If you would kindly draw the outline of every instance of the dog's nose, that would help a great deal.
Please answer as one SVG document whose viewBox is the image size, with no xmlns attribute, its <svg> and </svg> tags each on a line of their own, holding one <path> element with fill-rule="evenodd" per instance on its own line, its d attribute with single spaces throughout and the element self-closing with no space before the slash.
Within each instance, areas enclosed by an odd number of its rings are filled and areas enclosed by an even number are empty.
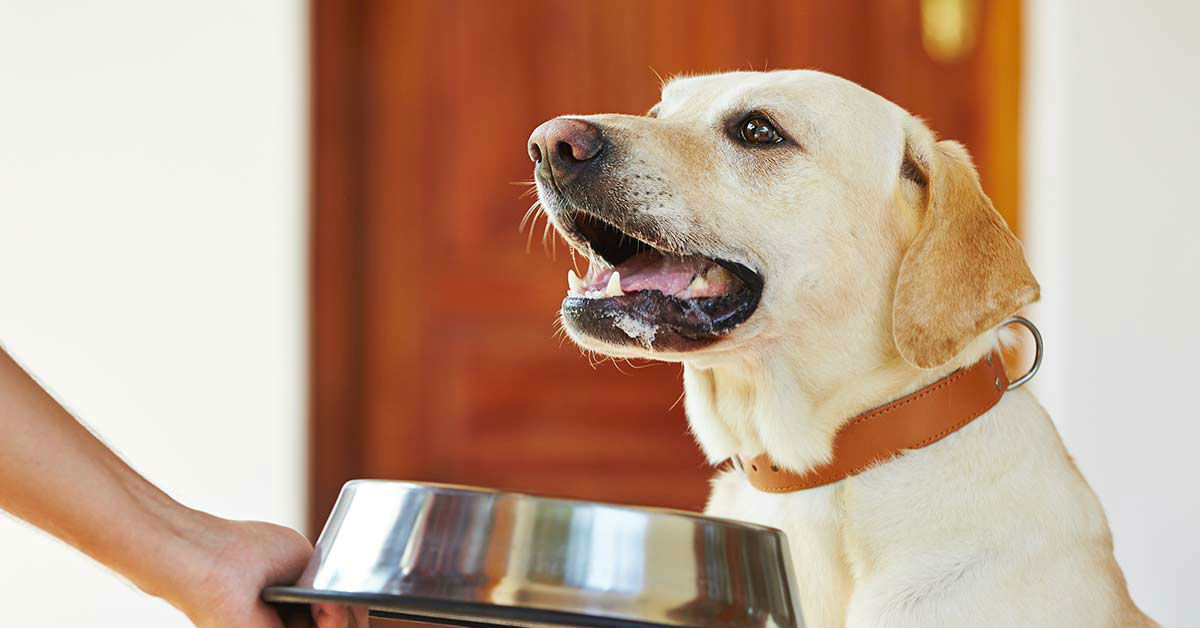
<svg viewBox="0 0 1200 628">
<path fill-rule="evenodd" d="M 596 157 L 603 145 L 603 139 L 599 129 L 590 123 L 578 119 L 556 118 L 542 124 L 535 129 L 529 138 L 528 149 L 531 160 L 537 165 L 544 159 L 549 160 L 549 165 L 557 172 L 568 172 L 575 167 Z"/>
</svg>

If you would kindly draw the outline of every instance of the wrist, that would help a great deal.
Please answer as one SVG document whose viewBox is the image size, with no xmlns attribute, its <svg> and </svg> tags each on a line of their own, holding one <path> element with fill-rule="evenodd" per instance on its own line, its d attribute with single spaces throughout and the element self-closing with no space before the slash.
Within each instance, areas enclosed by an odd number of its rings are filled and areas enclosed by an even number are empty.
<svg viewBox="0 0 1200 628">
<path fill-rule="evenodd" d="M 138 506 L 134 511 L 140 520 L 126 530 L 132 537 L 122 544 L 122 556 L 107 563 L 113 566 L 143 592 L 163 599 L 184 611 L 188 594 L 203 584 L 202 579 L 212 559 L 211 547 L 220 534 L 217 530 L 224 520 L 184 506 L 154 488 L 149 493 L 133 492 Z"/>
<path fill-rule="evenodd" d="M 146 581 L 137 585 L 146 593 L 162 598 L 184 613 L 197 626 L 261 625 L 275 613 L 263 604 L 259 597 L 261 590 L 268 585 L 294 582 L 308 561 L 312 548 L 308 541 L 294 530 L 262 522 L 226 520 L 175 504 L 169 515 L 164 515 L 165 540 Z"/>
</svg>

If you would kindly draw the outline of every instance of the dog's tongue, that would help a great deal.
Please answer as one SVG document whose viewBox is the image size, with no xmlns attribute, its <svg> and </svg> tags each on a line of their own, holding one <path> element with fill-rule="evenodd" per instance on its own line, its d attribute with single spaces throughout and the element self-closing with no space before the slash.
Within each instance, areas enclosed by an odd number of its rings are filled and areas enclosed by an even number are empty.
<svg viewBox="0 0 1200 628">
<path fill-rule="evenodd" d="M 620 274 L 620 285 L 623 292 L 627 293 L 645 290 L 656 290 L 667 296 L 682 296 L 688 298 L 720 295 L 731 291 L 735 280 L 724 268 L 701 256 L 668 256 L 655 251 L 644 251 L 617 265 L 615 269 L 599 269 L 593 266 L 589 270 L 586 282 L 589 289 L 604 290 L 614 270 Z"/>
<path fill-rule="evenodd" d="M 691 282 L 694 277 L 703 273 L 712 264 L 706 259 L 694 256 L 688 257 L 678 257 L 662 255 L 655 252 L 647 251 L 634 256 L 617 266 L 615 270 L 620 273 L 622 291 L 629 292 L 644 290 L 657 290 L 666 295 L 673 295 L 683 291 Z"/>
</svg>

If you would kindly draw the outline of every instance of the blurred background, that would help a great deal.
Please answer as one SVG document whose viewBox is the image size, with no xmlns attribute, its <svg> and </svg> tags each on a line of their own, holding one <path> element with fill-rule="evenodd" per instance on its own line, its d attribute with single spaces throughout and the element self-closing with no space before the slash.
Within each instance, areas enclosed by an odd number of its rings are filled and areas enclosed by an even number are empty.
<svg viewBox="0 0 1200 628">
<path fill-rule="evenodd" d="M 1200 589 L 1200 496 L 1193 445 L 1200 432 L 1194 398 L 1200 275 L 1195 170 L 1200 164 L 1200 5 L 1186 1 L 1054 0 L 698 1 L 270 0 L 243 2 L 0 0 L 0 343 L 136 468 L 186 504 L 226 517 L 276 520 L 316 536 L 342 482 L 361 476 L 475 484 L 599 500 L 701 509 L 710 472 L 685 430 L 678 366 L 593 364 L 552 332 L 569 255 L 543 249 L 541 228 L 518 232 L 531 172 L 524 141 L 537 123 L 561 113 L 643 112 L 658 99 L 659 76 L 740 69 L 817 68 L 857 81 L 925 118 L 940 135 L 965 142 L 997 207 L 1025 243 L 1045 296 L 1031 313 L 1047 338 L 1047 360 L 1034 385 L 1108 513 L 1119 559 L 1138 604 L 1165 625 L 1200 624 L 1193 594 Z M 0 625 L 187 625 L 184 617 L 28 526 L 5 518 L 0 521 Z"/>
</svg>

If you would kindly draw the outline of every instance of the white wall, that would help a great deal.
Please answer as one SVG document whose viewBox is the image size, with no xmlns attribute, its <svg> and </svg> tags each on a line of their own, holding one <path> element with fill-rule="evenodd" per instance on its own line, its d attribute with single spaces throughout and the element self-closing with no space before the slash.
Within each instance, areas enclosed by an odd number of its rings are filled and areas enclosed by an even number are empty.
<svg viewBox="0 0 1200 628">
<path fill-rule="evenodd" d="M 1025 160 L 1030 254 L 1043 288 L 1043 301 L 1035 315 L 1046 336 L 1047 356 L 1036 388 L 1060 428 L 1067 445 L 1107 509 L 1117 553 L 1136 601 L 1163 625 L 1200 625 L 1200 486 L 1200 394 L 1200 117 L 1200 3 L 1180 1 L 1028 1 Z"/>
<path fill-rule="evenodd" d="M 304 322 L 306 95 L 305 4 L 286 0 L 52 2 L 0 0 L 0 342 L 139 471 L 183 502 L 227 517 L 264 519 L 299 527 L 305 508 Z M 54 540 L 8 518 L 0 518 L 0 626 L 187 626 L 185 618 L 164 603 L 148 598 Z"/>
</svg>

